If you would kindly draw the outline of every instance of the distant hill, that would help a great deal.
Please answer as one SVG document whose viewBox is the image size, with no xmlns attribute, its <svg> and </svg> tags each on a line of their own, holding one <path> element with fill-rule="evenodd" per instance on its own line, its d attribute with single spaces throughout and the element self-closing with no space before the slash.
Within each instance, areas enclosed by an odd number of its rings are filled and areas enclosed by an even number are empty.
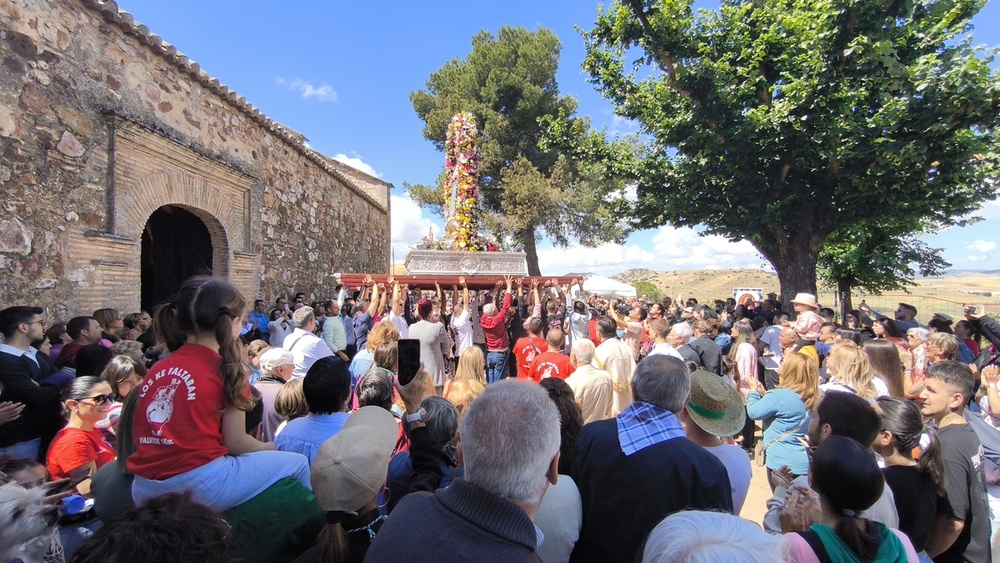
<svg viewBox="0 0 1000 563">
<path fill-rule="evenodd" d="M 765 293 L 778 290 L 778 280 L 775 274 L 755 269 L 703 270 L 678 270 L 667 272 L 644 269 L 631 269 L 611 277 L 612 279 L 631 284 L 644 280 L 651 282 L 671 297 L 676 297 L 678 293 L 683 293 L 685 297 L 695 297 L 700 300 L 730 297 L 736 287 L 763 288 Z"/>
</svg>

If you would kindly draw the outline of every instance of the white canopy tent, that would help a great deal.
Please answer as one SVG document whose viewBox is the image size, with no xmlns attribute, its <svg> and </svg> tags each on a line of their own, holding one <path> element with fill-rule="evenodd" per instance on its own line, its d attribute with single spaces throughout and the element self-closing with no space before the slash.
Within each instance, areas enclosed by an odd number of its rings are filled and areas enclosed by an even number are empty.
<svg viewBox="0 0 1000 563">
<path fill-rule="evenodd" d="M 601 296 L 616 297 L 637 297 L 637 290 L 631 285 L 603 276 L 594 275 L 584 279 L 583 286 L 584 291 L 590 293 Z"/>
</svg>

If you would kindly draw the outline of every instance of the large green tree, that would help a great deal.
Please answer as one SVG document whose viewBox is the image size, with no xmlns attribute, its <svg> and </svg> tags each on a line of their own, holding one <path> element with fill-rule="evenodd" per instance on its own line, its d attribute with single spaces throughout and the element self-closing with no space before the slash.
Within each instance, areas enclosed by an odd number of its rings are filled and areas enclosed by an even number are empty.
<svg viewBox="0 0 1000 563">
<path fill-rule="evenodd" d="M 596 134 L 579 143 L 580 130 L 571 123 L 554 119 L 549 129 L 555 146 L 575 146 L 577 154 L 604 162 L 609 170 L 634 174 L 639 200 L 634 207 L 634 225 L 704 225 L 708 233 L 749 240 L 776 269 L 784 296 L 797 291 L 815 291 L 818 254 L 826 243 L 852 225 L 870 225 L 887 216 L 916 230 L 928 222 L 947 227 L 997 195 L 997 163 L 998 77 L 986 53 L 973 47 L 966 36 L 970 20 L 985 0 L 891 0 L 870 3 L 851 0 L 723 0 L 720 9 L 694 11 L 690 0 L 618 0 L 599 13 L 595 28 L 585 34 L 587 53 L 584 66 L 597 88 L 614 103 L 619 114 L 639 122 L 648 145 L 639 156 Z"/>
<path fill-rule="evenodd" d="M 485 226 L 499 237 L 508 237 L 524 246 L 530 275 L 540 275 L 536 245 L 543 233 L 561 246 L 575 239 L 586 245 L 621 239 L 623 231 L 614 216 L 616 208 L 603 194 L 621 189 L 621 185 L 599 167 L 565 158 L 558 149 L 538 147 L 544 131 L 538 120 L 546 116 L 564 115 L 581 133 L 590 129 L 586 120 L 574 118 L 576 100 L 560 94 L 555 77 L 561 48 L 558 38 L 549 30 L 530 31 L 519 27 L 502 27 L 496 36 L 484 31 L 472 38 L 472 51 L 466 58 L 452 60 L 430 75 L 425 90 L 414 91 L 409 96 L 416 113 L 425 123 L 424 136 L 443 152 L 448 121 L 460 110 L 474 113 L 479 129 L 480 183 Z M 409 185 L 410 195 L 423 206 L 440 214 L 444 199 L 441 179 L 436 186 Z"/>
</svg>

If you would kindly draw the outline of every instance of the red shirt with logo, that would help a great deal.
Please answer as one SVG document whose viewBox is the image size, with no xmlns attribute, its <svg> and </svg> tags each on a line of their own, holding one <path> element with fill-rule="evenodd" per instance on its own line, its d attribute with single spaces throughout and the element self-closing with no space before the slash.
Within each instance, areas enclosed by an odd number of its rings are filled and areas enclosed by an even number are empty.
<svg viewBox="0 0 1000 563">
<path fill-rule="evenodd" d="M 524 379 L 530 377 L 530 369 L 535 357 L 547 349 L 547 344 L 546 339 L 529 335 L 521 338 L 516 341 L 513 351 L 516 359 L 517 369 L 517 379 Z"/>
<path fill-rule="evenodd" d="M 554 377 L 561 379 L 566 379 L 574 370 L 568 357 L 562 353 L 550 351 L 546 351 L 536 356 L 529 370 L 530 377 L 535 381 L 540 382 L 543 378 Z"/>
<path fill-rule="evenodd" d="M 92 462 L 99 468 L 115 459 L 115 451 L 100 430 L 94 429 L 88 431 L 77 428 L 67 427 L 58 432 L 50 445 L 47 455 L 47 468 L 53 480 L 68 478 L 73 471 Z"/>
<path fill-rule="evenodd" d="M 127 467 L 132 473 L 148 479 L 163 480 L 200 467 L 228 453 L 222 437 L 222 414 L 228 406 L 224 392 L 224 385 L 220 371 L 221 357 L 217 352 L 198 344 L 186 343 L 166 358 L 154 364 L 139 390 L 134 426 L 135 453 L 128 458 Z"/>
</svg>

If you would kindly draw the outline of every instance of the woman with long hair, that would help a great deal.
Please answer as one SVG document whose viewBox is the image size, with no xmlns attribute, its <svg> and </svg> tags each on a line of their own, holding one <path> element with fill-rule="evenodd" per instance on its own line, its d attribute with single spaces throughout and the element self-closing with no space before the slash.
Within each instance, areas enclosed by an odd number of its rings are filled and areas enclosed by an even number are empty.
<svg viewBox="0 0 1000 563">
<path fill-rule="evenodd" d="M 81 495 L 90 496 L 91 478 L 100 467 L 114 460 L 116 451 L 95 425 L 105 419 L 114 397 L 111 386 L 99 377 L 85 376 L 74 379 L 63 392 L 63 408 L 68 417 L 67 425 L 56 434 L 49 447 L 46 466 L 53 480 L 90 475 L 77 485 L 77 490 Z"/>
<path fill-rule="evenodd" d="M 823 392 L 838 391 L 851 392 L 872 403 L 876 398 L 890 394 L 888 387 L 881 379 L 872 376 L 868 355 L 863 349 L 856 346 L 837 344 L 832 349 L 827 359 L 827 373 L 830 379 L 828 383 L 821 385 Z"/>
<path fill-rule="evenodd" d="M 778 370 L 778 386 L 768 392 L 755 377 L 742 382 L 748 386 L 746 410 L 751 419 L 764 421 L 766 426 L 762 437 L 769 485 L 774 489 L 771 473 L 787 465 L 794 476 L 806 475 L 809 465 L 807 455 L 800 442 L 807 435 L 809 415 L 819 400 L 818 367 L 813 359 L 798 353 L 791 353 L 784 356 Z"/>
<path fill-rule="evenodd" d="M 554 377 L 541 379 L 539 384 L 546 392 L 556 406 L 560 416 L 560 457 L 558 469 L 559 477 L 556 485 L 549 486 L 538 509 L 534 522 L 543 532 L 544 540 L 537 553 L 543 561 L 567 561 L 579 536 L 579 532 L 582 525 L 582 503 L 579 490 L 575 482 L 569 475 L 575 456 L 577 436 L 583 425 L 582 411 L 576 400 L 572 389 L 564 380 Z"/>
<path fill-rule="evenodd" d="M 133 427 L 137 450 L 128 460 L 128 469 L 134 474 L 133 495 L 137 503 L 165 493 L 191 491 L 192 499 L 218 511 L 228 510 L 253 498 L 281 479 L 292 476 L 310 488 L 308 460 L 300 454 L 274 451 L 274 444 L 257 441 L 246 433 L 246 412 L 253 407 L 239 334 L 247 302 L 236 287 L 220 278 L 196 277 L 184 282 L 173 302 L 159 309 L 154 320 L 155 332 L 172 354 L 157 363 L 139 391 L 138 413 Z"/>
<path fill-rule="evenodd" d="M 738 322 L 732 325 L 731 334 L 733 341 L 729 353 L 729 359 L 732 366 L 733 382 L 738 390 L 746 387 L 739 382 L 748 378 L 758 379 L 758 365 L 759 354 L 756 346 L 757 342 L 751 325 L 747 322 Z M 756 428 L 755 422 L 747 415 L 745 424 L 741 433 L 743 437 L 742 447 L 749 450 L 753 448 Z"/>
<path fill-rule="evenodd" d="M 874 319 L 872 326 L 872 330 L 876 339 L 883 339 L 891 342 L 898 347 L 908 351 L 909 347 L 902 333 L 901 333 L 893 320 L 886 318 Z"/>
<path fill-rule="evenodd" d="M 834 435 L 826 438 L 815 450 L 809 473 L 811 486 L 818 495 L 818 504 L 813 496 L 796 489 L 782 509 L 783 529 L 789 514 L 802 515 L 813 522 L 805 529 L 787 533 L 790 559 L 796 562 L 823 560 L 840 561 L 863 561 L 877 563 L 893 563 L 917 560 L 917 555 L 909 539 L 902 533 L 860 516 L 861 512 L 870 507 L 881 497 L 885 483 L 881 473 L 870 452 L 851 438 Z"/>
<path fill-rule="evenodd" d="M 102 340 L 108 341 L 108 346 L 120 340 L 120 336 L 125 327 L 124 322 L 124 318 L 118 310 L 113 308 L 104 308 L 93 311 L 92 317 L 99 323 L 102 330 Z"/>
<path fill-rule="evenodd" d="M 105 419 L 95 426 L 104 433 L 111 443 L 115 445 L 115 438 L 117 434 L 124 398 L 135 388 L 141 385 L 147 372 L 145 365 L 126 355 L 118 355 L 114 357 L 101 374 L 101 378 L 110 385 L 115 398 L 111 404 Z"/>
<path fill-rule="evenodd" d="M 443 396 L 453 403 L 460 412 L 464 412 L 476 397 L 486 389 L 485 357 L 481 349 L 475 345 L 462 352 L 453 378 L 446 382 Z"/>
<path fill-rule="evenodd" d="M 931 427 L 926 427 L 919 407 L 911 400 L 893 397 L 880 397 L 876 403 L 882 422 L 882 430 L 876 438 L 872 448 L 884 459 L 885 467 L 882 471 L 887 484 L 894 493 L 894 500 L 899 518 L 899 529 L 908 535 L 918 553 L 922 551 L 938 516 L 940 499 L 947 494 L 944 487 L 945 467 L 936 431 Z M 923 436 L 929 436 L 928 446 L 919 453 L 919 460 L 914 460 L 913 452 L 919 448 Z"/>
<path fill-rule="evenodd" d="M 904 365 L 899 355 L 899 349 L 889 341 L 881 339 L 875 339 L 863 342 L 862 349 L 868 357 L 872 377 L 881 380 L 888 389 L 890 395 L 896 397 L 904 397 L 912 393 L 912 382 L 904 378 Z"/>
</svg>

